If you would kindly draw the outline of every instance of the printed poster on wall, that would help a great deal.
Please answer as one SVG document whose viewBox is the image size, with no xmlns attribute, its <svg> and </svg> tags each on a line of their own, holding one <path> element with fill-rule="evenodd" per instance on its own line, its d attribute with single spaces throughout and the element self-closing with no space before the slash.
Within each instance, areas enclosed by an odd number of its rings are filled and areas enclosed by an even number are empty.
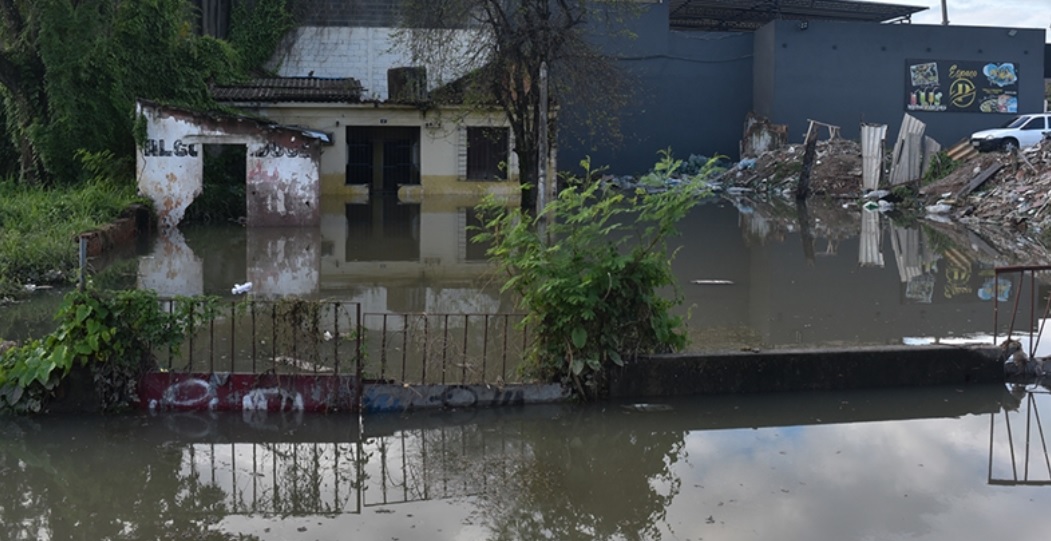
<svg viewBox="0 0 1051 541">
<path fill-rule="evenodd" d="M 906 111 L 1013 113 L 1018 113 L 1018 64 L 1009 62 L 946 61 L 926 60 L 906 60 Z"/>
</svg>

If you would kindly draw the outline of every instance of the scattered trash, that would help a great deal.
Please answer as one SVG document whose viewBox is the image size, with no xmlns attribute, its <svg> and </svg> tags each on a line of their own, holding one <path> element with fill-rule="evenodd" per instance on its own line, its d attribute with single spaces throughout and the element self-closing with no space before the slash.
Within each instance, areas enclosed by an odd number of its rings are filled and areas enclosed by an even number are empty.
<svg viewBox="0 0 1051 541">
<path fill-rule="evenodd" d="M 946 193 L 953 194 L 957 200 L 952 213 L 955 218 L 970 225 L 986 224 L 1006 228 L 1014 232 L 1045 231 L 1051 228 L 1051 141 L 1046 139 L 1023 152 L 1008 153 L 996 152 L 979 154 L 936 183 L 927 187 L 921 192 L 943 200 Z"/>
<path fill-rule="evenodd" d="M 235 295 L 247 293 L 252 290 L 253 285 L 250 281 L 243 284 L 235 284 L 233 288 L 231 289 L 231 293 Z"/>
<path fill-rule="evenodd" d="M 938 203 L 938 204 L 927 206 L 925 210 L 929 214 L 947 214 L 951 212 L 953 207 L 950 205 L 943 203 Z"/>
<path fill-rule="evenodd" d="M 762 153 L 757 158 L 743 160 L 721 179 L 729 181 L 738 189 L 747 188 L 763 193 L 793 195 L 802 170 L 802 144 L 792 144 Z M 837 137 L 830 140 L 820 140 L 816 143 L 815 161 L 810 174 L 809 191 L 814 194 L 860 196 L 862 192 L 861 178 L 862 174 L 861 148 L 859 143 Z"/>
<path fill-rule="evenodd" d="M 696 280 L 692 280 L 691 283 L 698 285 L 733 285 L 733 282 L 729 280 L 707 279 L 700 279 Z"/>
<path fill-rule="evenodd" d="M 664 404 L 644 403 L 638 403 L 634 404 L 624 405 L 622 407 L 627 410 L 647 413 L 672 411 L 674 409 L 672 406 Z"/>
</svg>

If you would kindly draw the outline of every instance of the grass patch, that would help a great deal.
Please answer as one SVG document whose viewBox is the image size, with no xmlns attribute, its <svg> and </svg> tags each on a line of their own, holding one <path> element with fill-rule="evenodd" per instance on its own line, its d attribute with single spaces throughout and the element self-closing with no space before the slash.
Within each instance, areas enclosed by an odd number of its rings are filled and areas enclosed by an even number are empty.
<svg viewBox="0 0 1051 541">
<path fill-rule="evenodd" d="M 25 283 L 60 283 L 74 276 L 78 261 L 76 238 L 80 233 L 91 230 L 113 221 L 132 203 L 145 203 L 144 199 L 136 195 L 134 187 L 99 180 L 72 187 L 50 189 L 28 188 L 8 180 L 0 182 L 0 293 L 16 291 Z"/>
</svg>

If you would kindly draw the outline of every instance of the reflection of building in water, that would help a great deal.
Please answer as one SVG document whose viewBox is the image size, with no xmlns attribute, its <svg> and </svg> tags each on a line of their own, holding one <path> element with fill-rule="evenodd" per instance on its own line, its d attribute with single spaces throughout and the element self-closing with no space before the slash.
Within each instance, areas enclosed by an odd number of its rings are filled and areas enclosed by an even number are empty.
<svg viewBox="0 0 1051 541">
<path fill-rule="evenodd" d="M 362 303 L 366 312 L 490 313 L 500 312 L 501 304 L 497 284 L 486 285 L 485 277 L 491 268 L 485 258 L 485 247 L 470 241 L 471 227 L 479 224 L 473 209 L 480 201 L 477 197 L 427 197 L 421 202 L 403 202 L 394 196 L 376 198 L 366 203 L 336 199 L 324 200 L 322 211 L 321 292 L 349 291 L 349 300 Z"/>
<path fill-rule="evenodd" d="M 138 287 L 156 291 L 160 296 L 197 295 L 204 293 L 204 277 L 203 262 L 186 243 L 182 234 L 177 228 L 168 229 L 156 239 L 151 254 L 140 258 L 138 264 Z"/>
<path fill-rule="evenodd" d="M 485 257 L 486 245 L 469 242 L 472 228 L 481 225 L 473 209 L 481 200 L 475 196 L 453 197 L 432 196 L 421 202 L 403 202 L 392 196 L 375 198 L 372 202 L 343 198 L 324 198 L 320 228 L 249 228 L 222 226 L 187 230 L 187 241 L 179 230 L 172 230 L 157 239 L 150 254 L 139 260 L 139 285 L 166 296 L 207 294 L 229 296 L 232 285 L 252 281 L 252 294 L 266 298 L 283 296 L 316 297 L 360 303 L 366 313 L 494 313 L 511 309 L 501 305 L 498 282 L 487 279 L 491 269 Z"/>
</svg>

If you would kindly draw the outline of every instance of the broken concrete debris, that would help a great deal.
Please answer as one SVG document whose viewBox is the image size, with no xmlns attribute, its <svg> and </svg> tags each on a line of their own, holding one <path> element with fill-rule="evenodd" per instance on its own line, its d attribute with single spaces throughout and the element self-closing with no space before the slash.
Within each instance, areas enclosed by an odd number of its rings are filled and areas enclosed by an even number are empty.
<svg viewBox="0 0 1051 541">
<path fill-rule="evenodd" d="M 951 216 L 963 222 L 987 224 L 1006 227 L 1022 232 L 1047 231 L 1051 226 L 1051 146 L 1051 140 L 1045 139 L 1034 147 L 1009 153 L 992 153 L 980 154 L 965 162 L 945 178 L 920 191 L 930 199 L 940 198 L 945 193 L 953 193 Z"/>
<path fill-rule="evenodd" d="M 1046 139 L 1036 146 L 1011 153 L 972 153 L 966 141 L 945 149 L 944 153 L 934 156 L 943 147 L 923 135 L 923 123 L 906 116 L 903 129 L 897 138 L 894 151 L 887 153 L 874 164 L 863 160 L 862 144 L 841 138 L 830 129 L 829 138 L 816 142 L 809 191 L 813 195 L 855 200 L 857 206 L 869 211 L 888 212 L 896 207 L 892 180 L 919 188 L 915 210 L 929 220 L 941 222 L 955 220 L 970 224 L 991 225 L 1018 232 L 1051 231 L 1051 139 Z M 794 197 L 803 169 L 804 145 L 784 144 L 780 127 L 750 116 L 742 146 L 753 153 L 735 164 L 724 163 L 704 175 L 713 191 L 737 196 L 750 191 L 759 196 Z M 693 154 L 675 176 L 661 178 L 657 175 L 605 177 L 604 181 L 617 189 L 657 192 L 682 183 L 681 177 L 695 175 L 708 158 Z M 921 176 L 938 167 L 945 168 L 947 164 L 955 168 L 946 177 L 920 188 Z M 868 167 L 868 177 L 887 176 L 877 186 L 885 189 L 865 188 L 862 172 Z M 882 126 L 865 126 L 874 128 L 872 139 L 882 149 L 884 136 Z"/>
</svg>

